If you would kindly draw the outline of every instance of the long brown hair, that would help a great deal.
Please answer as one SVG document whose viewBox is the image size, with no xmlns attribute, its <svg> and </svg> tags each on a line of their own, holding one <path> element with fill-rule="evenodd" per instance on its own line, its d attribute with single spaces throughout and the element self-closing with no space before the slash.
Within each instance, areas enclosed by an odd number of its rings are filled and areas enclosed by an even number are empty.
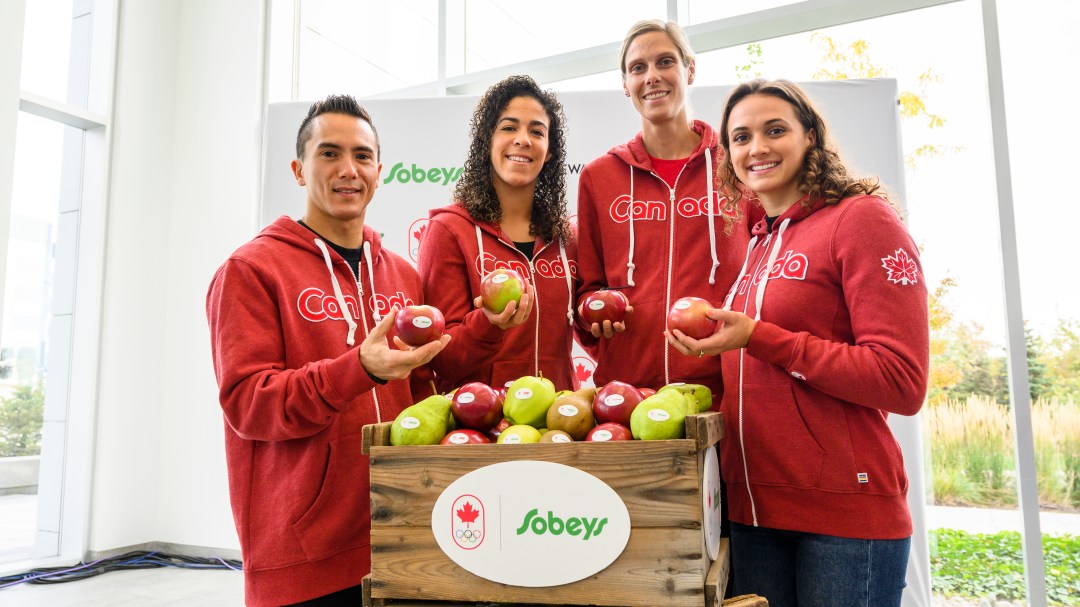
<svg viewBox="0 0 1080 607">
<path fill-rule="evenodd" d="M 856 178 L 851 176 L 827 134 L 826 123 L 802 89 L 790 81 L 756 79 L 739 85 L 728 95 L 720 127 L 720 139 L 725 152 L 723 161 L 718 168 L 721 194 L 728 199 L 726 205 L 734 209 L 737 202 L 748 190 L 736 175 L 730 159 L 729 117 L 734 107 L 745 98 L 752 95 L 767 95 L 786 101 L 792 106 L 801 125 L 809 133 L 812 129 L 816 134 L 816 139 L 807 151 L 799 175 L 799 191 L 808 195 L 808 200 L 824 199 L 824 204 L 834 204 L 850 196 L 875 194 L 887 199 L 884 189 L 876 178 Z"/>
</svg>

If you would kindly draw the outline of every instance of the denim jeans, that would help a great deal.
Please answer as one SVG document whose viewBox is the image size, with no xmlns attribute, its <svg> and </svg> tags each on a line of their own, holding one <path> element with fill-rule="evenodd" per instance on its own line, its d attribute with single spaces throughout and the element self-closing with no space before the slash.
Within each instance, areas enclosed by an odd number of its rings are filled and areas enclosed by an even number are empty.
<svg viewBox="0 0 1080 607">
<path fill-rule="evenodd" d="M 905 578 L 911 538 L 896 540 L 867 540 L 748 526 L 732 522 L 731 527 L 731 546 L 734 594 L 757 594 L 768 600 L 770 607 L 899 607 L 903 590 L 906 585 Z"/>
</svg>

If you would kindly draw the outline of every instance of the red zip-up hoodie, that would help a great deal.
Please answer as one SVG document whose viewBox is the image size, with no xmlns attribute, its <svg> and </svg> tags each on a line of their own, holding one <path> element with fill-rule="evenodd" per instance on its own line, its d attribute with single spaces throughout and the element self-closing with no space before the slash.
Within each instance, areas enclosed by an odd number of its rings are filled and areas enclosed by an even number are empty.
<svg viewBox="0 0 1080 607">
<path fill-rule="evenodd" d="M 728 492 L 730 519 L 736 522 L 772 528 L 865 539 L 897 539 L 911 536 L 912 526 L 906 499 L 908 483 L 901 451 L 887 424 L 888 412 L 913 416 L 923 404 L 928 382 L 929 342 L 927 289 L 915 245 L 894 209 L 877 196 L 848 197 L 835 205 L 796 203 L 776 220 L 770 233 L 764 220 L 756 224 L 743 271 L 729 295 L 731 309 L 759 318 L 746 348 L 723 353 L 725 438 L 721 443 L 721 465 Z"/>
<path fill-rule="evenodd" d="M 575 243 L 535 239 L 533 258 L 526 257 L 502 231 L 498 224 L 474 220 L 461 203 L 430 210 L 430 221 L 421 242 L 418 257 L 418 270 L 424 285 L 426 301 L 442 311 L 454 342 L 474 344 L 477 356 L 468 360 L 438 357 L 432 361 L 441 391 L 447 391 L 469 382 L 478 381 L 498 389 L 508 382 L 527 375 L 541 375 L 553 382 L 557 390 L 577 389 L 579 382 L 573 370 L 572 356 L 574 292 L 578 285 Z M 524 324 L 503 331 L 489 322 L 481 310 L 474 307 L 473 301 L 480 293 L 480 283 L 485 275 L 498 268 L 514 269 L 532 284 L 536 296 L 530 316 Z"/>
<path fill-rule="evenodd" d="M 596 360 L 595 383 L 598 387 L 616 379 L 636 386 L 656 388 L 676 381 L 710 385 L 719 404 L 722 391 L 720 360 L 716 357 L 697 358 L 684 356 L 667 344 L 664 334 L 669 309 L 678 298 L 695 295 L 719 307 L 739 268 L 748 239 L 747 211 L 761 217 L 761 210 L 741 203 L 742 214 L 729 236 L 713 174 L 722 156 L 716 131 L 706 122 L 694 121 L 691 128 L 701 136 L 701 142 L 671 188 L 655 173 L 641 134 L 587 164 L 580 177 L 577 216 L 579 231 L 578 258 L 582 281 L 579 298 L 604 287 L 621 287 L 634 309 L 623 332 L 610 339 L 581 336 L 581 343 Z"/>
<path fill-rule="evenodd" d="M 218 270 L 210 285 L 206 303 L 220 403 L 223 410 L 231 504 L 243 554 L 246 604 L 257 607 L 299 602 L 359 584 L 370 568 L 368 459 L 360 454 L 362 426 L 392 419 L 414 400 L 409 381 L 400 380 L 377 386 L 360 364 L 357 347 L 391 306 L 423 302 L 420 278 L 408 262 L 381 247 L 377 231 L 364 226 L 365 253 L 358 280 L 344 259 L 318 239 L 315 234 L 288 217 L 281 217 L 233 254 Z"/>
</svg>

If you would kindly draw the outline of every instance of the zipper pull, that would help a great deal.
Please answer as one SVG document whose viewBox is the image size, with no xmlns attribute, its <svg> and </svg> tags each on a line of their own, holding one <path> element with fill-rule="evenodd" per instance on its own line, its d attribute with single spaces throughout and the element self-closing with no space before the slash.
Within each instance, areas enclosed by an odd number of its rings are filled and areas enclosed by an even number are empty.
<svg viewBox="0 0 1080 607">
<path fill-rule="evenodd" d="M 669 202 L 673 205 L 675 202 L 676 192 L 674 188 L 670 188 L 670 193 Z"/>
</svg>

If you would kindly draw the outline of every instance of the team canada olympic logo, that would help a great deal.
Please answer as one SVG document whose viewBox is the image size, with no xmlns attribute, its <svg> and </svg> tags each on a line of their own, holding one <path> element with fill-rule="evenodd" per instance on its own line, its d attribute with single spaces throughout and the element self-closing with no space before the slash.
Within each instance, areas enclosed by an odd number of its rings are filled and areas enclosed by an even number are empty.
<svg viewBox="0 0 1080 607">
<path fill-rule="evenodd" d="M 919 281 L 917 279 L 918 269 L 915 260 L 902 248 L 898 248 L 893 255 L 881 258 L 883 268 L 887 270 L 887 280 L 895 284 L 905 285 L 915 284 Z"/>
<path fill-rule="evenodd" d="M 412 222 L 408 230 L 408 250 L 410 258 L 414 263 L 418 262 L 418 251 L 424 235 L 428 227 L 429 219 L 422 218 Z"/>
<path fill-rule="evenodd" d="M 486 534 L 485 510 L 483 504 L 479 498 L 470 494 L 465 494 L 457 498 L 451 505 L 451 531 L 453 540 L 457 546 L 465 550 L 473 550 L 481 545 Z"/>
</svg>

